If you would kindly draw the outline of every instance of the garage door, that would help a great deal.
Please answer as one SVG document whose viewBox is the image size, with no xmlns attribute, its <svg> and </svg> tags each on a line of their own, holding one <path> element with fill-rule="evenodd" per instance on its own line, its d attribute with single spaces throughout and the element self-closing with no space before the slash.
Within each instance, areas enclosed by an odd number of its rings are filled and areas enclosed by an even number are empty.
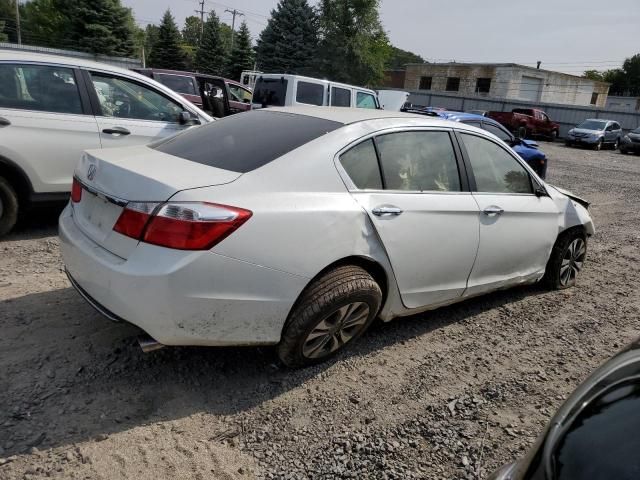
<svg viewBox="0 0 640 480">
<path fill-rule="evenodd" d="M 542 79 L 539 78 L 523 76 L 520 88 L 520 99 L 525 100 L 536 102 L 540 100 L 541 93 L 542 87 Z"/>
</svg>

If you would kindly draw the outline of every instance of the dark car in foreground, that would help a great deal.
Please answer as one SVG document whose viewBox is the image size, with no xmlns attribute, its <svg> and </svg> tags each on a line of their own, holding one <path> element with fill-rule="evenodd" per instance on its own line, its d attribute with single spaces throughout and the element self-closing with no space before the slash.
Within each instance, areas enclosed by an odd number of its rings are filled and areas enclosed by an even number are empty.
<svg viewBox="0 0 640 480">
<path fill-rule="evenodd" d="M 577 388 L 560 408 L 530 451 L 521 459 L 504 467 L 491 476 L 489 480 L 636 480 L 640 478 L 640 372 L 640 339 L 636 341 L 596 370 L 588 379 Z"/>
<path fill-rule="evenodd" d="M 143 68 L 134 70 L 157 81 L 170 88 L 213 116 L 219 118 L 251 109 L 252 91 L 238 82 L 221 77 L 199 73 L 161 69 Z"/>
<path fill-rule="evenodd" d="M 620 141 L 619 147 L 622 154 L 630 153 L 640 154 L 640 127 L 626 134 Z"/>
</svg>

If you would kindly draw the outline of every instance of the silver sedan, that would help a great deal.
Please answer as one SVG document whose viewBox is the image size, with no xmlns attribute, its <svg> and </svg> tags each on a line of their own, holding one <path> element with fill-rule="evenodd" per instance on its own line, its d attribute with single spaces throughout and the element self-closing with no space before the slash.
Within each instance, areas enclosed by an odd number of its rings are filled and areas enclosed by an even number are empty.
<svg viewBox="0 0 640 480">
<path fill-rule="evenodd" d="M 109 319 L 129 321 L 147 332 L 146 349 L 166 345 L 276 345 L 280 359 L 289 366 L 303 366 L 326 359 L 360 336 L 377 316 L 385 321 L 449 304 L 498 289 L 541 281 L 554 290 L 572 286 L 585 261 L 587 239 L 595 231 L 584 200 L 545 183 L 505 144 L 486 131 L 459 123 L 393 112 L 332 108 L 273 109 L 236 115 L 147 146 L 86 152 L 75 171 L 72 199 L 60 218 L 61 247 L 69 278 L 80 294 Z"/>
</svg>

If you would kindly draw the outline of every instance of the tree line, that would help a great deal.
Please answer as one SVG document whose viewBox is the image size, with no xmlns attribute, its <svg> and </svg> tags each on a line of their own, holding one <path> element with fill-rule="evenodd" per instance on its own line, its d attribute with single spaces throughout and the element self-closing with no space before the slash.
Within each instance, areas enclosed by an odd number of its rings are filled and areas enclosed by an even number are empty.
<svg viewBox="0 0 640 480">
<path fill-rule="evenodd" d="M 196 16 L 187 17 L 181 30 L 169 10 L 165 12 L 159 25 L 147 25 L 144 29 L 136 24 L 132 10 L 123 6 L 120 0 L 30 0 L 20 4 L 22 42 L 26 44 L 85 51 L 89 53 L 144 58 L 148 67 L 198 71 L 238 79 L 242 70 L 258 69 L 267 73 L 290 73 L 329 78 L 336 81 L 372 86 L 380 84 L 386 68 L 401 68 L 404 63 L 423 63 L 422 57 L 392 46 L 379 18 L 379 0 L 320 0 L 315 8 L 305 0 L 280 0 L 254 45 L 247 25 L 244 21 L 235 32 L 212 11 L 203 22 Z M 15 0 L 0 0 L 0 41 L 16 42 Z"/>
<path fill-rule="evenodd" d="M 609 94 L 621 96 L 640 96 L 640 54 L 635 55 L 626 59 L 621 68 L 606 70 L 607 71 L 589 70 L 584 73 L 584 77 L 588 78 L 592 80 L 601 81 L 611 83 Z"/>
</svg>

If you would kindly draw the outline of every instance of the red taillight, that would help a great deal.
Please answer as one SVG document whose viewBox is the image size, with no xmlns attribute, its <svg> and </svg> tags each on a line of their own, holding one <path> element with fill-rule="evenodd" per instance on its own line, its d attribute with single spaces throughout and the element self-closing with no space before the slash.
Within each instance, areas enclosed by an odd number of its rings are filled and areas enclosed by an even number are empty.
<svg viewBox="0 0 640 480">
<path fill-rule="evenodd" d="M 137 202 L 128 203 L 118 219 L 113 229 L 117 232 L 130 237 L 140 239 L 149 220 L 154 210 L 158 205 L 157 203 Z"/>
<path fill-rule="evenodd" d="M 73 180 L 71 194 L 71 199 L 73 203 L 78 203 L 81 201 L 83 188 L 81 182 L 80 184 L 79 180 L 74 177 Z"/>
<path fill-rule="evenodd" d="M 166 203 L 155 214 L 151 215 L 157 204 L 128 204 L 118 220 L 114 229 L 118 232 L 145 242 L 170 248 L 186 250 L 204 250 L 209 249 L 220 242 L 247 221 L 252 215 L 251 211 L 239 208 L 209 203 L 192 202 L 188 203 Z M 141 205 L 153 205 L 152 209 L 142 213 Z M 129 207 L 134 205 L 135 209 Z"/>
</svg>

